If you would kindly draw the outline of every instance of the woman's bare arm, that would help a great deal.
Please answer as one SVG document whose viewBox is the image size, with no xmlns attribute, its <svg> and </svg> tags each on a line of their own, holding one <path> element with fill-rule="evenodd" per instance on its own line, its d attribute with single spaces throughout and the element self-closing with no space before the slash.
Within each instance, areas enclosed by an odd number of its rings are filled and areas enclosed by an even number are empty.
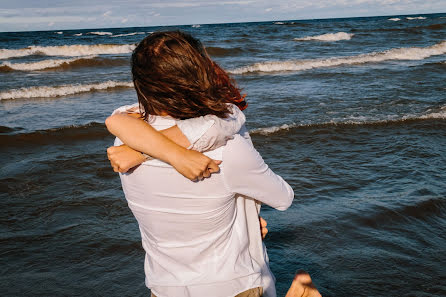
<svg viewBox="0 0 446 297">
<path fill-rule="evenodd" d="M 156 130 L 136 115 L 120 114 L 115 114 L 106 119 L 106 125 L 109 131 L 120 139 L 130 148 L 137 152 L 133 152 L 127 148 L 117 147 L 113 147 L 108 149 L 109 158 L 115 171 L 123 172 L 120 168 L 124 168 L 126 164 L 119 165 L 112 160 L 122 160 L 127 158 L 117 158 L 124 154 L 128 154 L 129 158 L 138 164 L 142 163 L 144 160 L 139 152 L 143 152 L 153 157 L 169 163 L 184 176 L 192 180 L 203 177 L 208 177 L 211 173 L 220 171 L 216 162 L 211 159 L 198 152 L 185 149 L 189 146 L 189 142 L 177 127 L 173 127 L 163 131 L 164 135 Z M 169 138 L 175 139 L 175 142 L 170 139 Z"/>
</svg>

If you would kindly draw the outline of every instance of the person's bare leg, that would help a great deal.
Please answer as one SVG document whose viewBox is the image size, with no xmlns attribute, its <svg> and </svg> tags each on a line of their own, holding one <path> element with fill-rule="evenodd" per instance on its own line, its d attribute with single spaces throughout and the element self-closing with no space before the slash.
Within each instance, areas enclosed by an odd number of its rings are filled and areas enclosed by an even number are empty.
<svg viewBox="0 0 446 297">
<path fill-rule="evenodd" d="M 289 289 L 285 297 L 321 297 L 321 295 L 317 289 L 312 282 L 310 275 L 306 272 L 301 270 L 297 272 Z"/>
</svg>

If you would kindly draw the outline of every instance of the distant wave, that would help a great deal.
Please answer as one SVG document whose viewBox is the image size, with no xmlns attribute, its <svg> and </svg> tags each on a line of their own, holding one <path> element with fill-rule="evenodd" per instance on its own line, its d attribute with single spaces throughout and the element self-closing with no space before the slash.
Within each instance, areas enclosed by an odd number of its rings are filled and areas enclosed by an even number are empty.
<svg viewBox="0 0 446 297">
<path fill-rule="evenodd" d="M 97 44 L 95 45 L 74 45 L 52 46 L 31 46 L 26 48 L 16 49 L 0 49 L 0 59 L 6 59 L 16 57 L 22 57 L 32 55 L 61 56 L 86 56 L 90 55 L 111 54 L 120 54 L 131 53 L 136 46 L 133 44 L 125 44 L 121 45 L 117 44 Z"/>
<path fill-rule="evenodd" d="M 263 135 L 265 136 L 277 133 L 282 132 L 288 131 L 292 129 L 303 128 L 315 128 L 319 127 L 340 126 L 347 126 L 370 125 L 374 126 L 378 125 L 401 124 L 408 122 L 413 122 L 427 120 L 433 120 L 437 119 L 444 120 L 446 119 L 446 105 L 436 110 L 429 110 L 425 113 L 421 115 L 407 115 L 403 116 L 398 119 L 386 120 L 353 120 L 349 119 L 318 123 L 302 124 L 292 123 L 275 126 L 254 129 L 249 132 L 252 134 Z"/>
<path fill-rule="evenodd" d="M 73 36 L 81 36 L 84 34 L 82 33 L 75 33 L 77 34 L 73 34 Z"/>
<path fill-rule="evenodd" d="M 243 49 L 239 48 L 240 47 L 232 48 L 214 47 L 206 47 L 206 49 L 207 53 L 211 56 L 228 56 L 238 54 L 243 52 Z"/>
<path fill-rule="evenodd" d="M 391 60 L 422 60 L 431 56 L 446 54 L 446 41 L 441 41 L 443 42 L 427 47 L 396 48 L 381 52 L 375 52 L 354 56 L 340 57 L 336 57 L 324 59 L 293 60 L 281 61 L 273 61 L 257 63 L 251 65 L 229 70 L 230 73 L 235 74 L 241 74 L 255 72 L 267 72 L 290 71 L 300 71 L 318 68 L 346 65 L 351 65 L 369 63 L 376 63 Z"/>
<path fill-rule="evenodd" d="M 111 32 L 102 32 L 97 31 L 93 32 L 89 32 L 86 34 L 99 35 L 101 36 L 106 35 L 113 35 L 113 33 Z"/>
<path fill-rule="evenodd" d="M 18 63 L 4 62 L 0 64 L 0 72 L 23 71 L 55 70 L 67 70 L 71 69 L 75 67 L 85 67 L 108 66 L 115 66 L 128 65 L 129 61 L 126 59 L 115 59 L 99 58 L 96 56 L 87 56 L 83 57 L 68 59 L 62 59 L 46 60 L 37 62 L 23 63 Z"/>
<path fill-rule="evenodd" d="M 54 33 L 61 35 L 59 34 L 63 34 L 63 32 L 62 31 L 59 31 L 57 32 Z"/>
<path fill-rule="evenodd" d="M 407 20 L 423 20 L 427 18 L 425 17 L 420 16 L 418 17 L 406 17 Z"/>
<path fill-rule="evenodd" d="M 283 25 L 286 23 L 282 22 L 278 21 L 279 22 L 274 22 L 275 25 Z"/>
<path fill-rule="evenodd" d="M 201 27 L 202 26 L 198 24 L 195 24 L 190 27 L 197 28 Z"/>
<path fill-rule="evenodd" d="M 349 40 L 355 35 L 351 33 L 339 32 L 337 33 L 329 33 L 320 35 L 303 37 L 304 38 L 294 38 L 294 40 L 299 41 L 314 41 L 312 40 L 321 41 L 332 41 Z"/>
<path fill-rule="evenodd" d="M 402 19 L 398 18 L 390 18 L 387 20 L 394 21 L 399 21 Z"/>
<path fill-rule="evenodd" d="M 146 32 L 132 32 L 134 33 L 121 34 L 109 36 L 112 38 L 119 37 L 130 36 L 137 35 L 146 34 Z"/>
<path fill-rule="evenodd" d="M 55 86 L 44 86 L 24 88 L 8 90 L 9 91 L 0 92 L 0 100 L 6 100 L 28 98 L 49 98 L 58 97 L 83 93 L 105 90 L 109 90 L 123 88 L 133 88 L 133 82 L 107 81 L 102 83 L 90 84 L 74 84 Z"/>
</svg>

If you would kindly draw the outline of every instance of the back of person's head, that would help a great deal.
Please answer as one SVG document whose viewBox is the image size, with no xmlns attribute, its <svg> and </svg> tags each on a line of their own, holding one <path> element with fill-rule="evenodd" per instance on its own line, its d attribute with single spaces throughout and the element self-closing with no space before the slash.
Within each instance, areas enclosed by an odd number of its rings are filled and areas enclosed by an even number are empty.
<svg viewBox="0 0 446 297">
<path fill-rule="evenodd" d="M 178 119 L 183 119 L 212 114 L 222 118 L 229 114 L 229 109 L 226 103 L 236 104 L 242 110 L 246 107 L 246 103 L 235 84 L 229 77 L 226 72 L 210 59 L 200 41 L 185 33 L 177 31 L 171 32 L 155 32 L 143 39 L 134 50 L 132 57 L 132 72 L 134 85 L 137 93 L 139 103 L 143 108 L 143 115 L 146 120 L 149 114 L 158 115 L 164 113 Z"/>
</svg>

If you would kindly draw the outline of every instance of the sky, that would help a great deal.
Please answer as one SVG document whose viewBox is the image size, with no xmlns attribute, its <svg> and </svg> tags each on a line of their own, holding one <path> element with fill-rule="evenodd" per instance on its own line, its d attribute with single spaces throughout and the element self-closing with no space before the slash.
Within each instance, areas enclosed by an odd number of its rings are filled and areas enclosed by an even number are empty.
<svg viewBox="0 0 446 297">
<path fill-rule="evenodd" d="M 441 13 L 446 12 L 446 0 L 297 0 L 293 1 L 277 0 L 272 1 L 260 0 L 167 0 L 161 1 L 141 0 L 7 0 L 0 0 L 0 32 L 13 31 L 84 29 L 120 27 L 134 27 L 191 24 L 225 23 L 238 22 L 291 20 L 325 18 L 372 16 L 410 14 Z"/>
</svg>

